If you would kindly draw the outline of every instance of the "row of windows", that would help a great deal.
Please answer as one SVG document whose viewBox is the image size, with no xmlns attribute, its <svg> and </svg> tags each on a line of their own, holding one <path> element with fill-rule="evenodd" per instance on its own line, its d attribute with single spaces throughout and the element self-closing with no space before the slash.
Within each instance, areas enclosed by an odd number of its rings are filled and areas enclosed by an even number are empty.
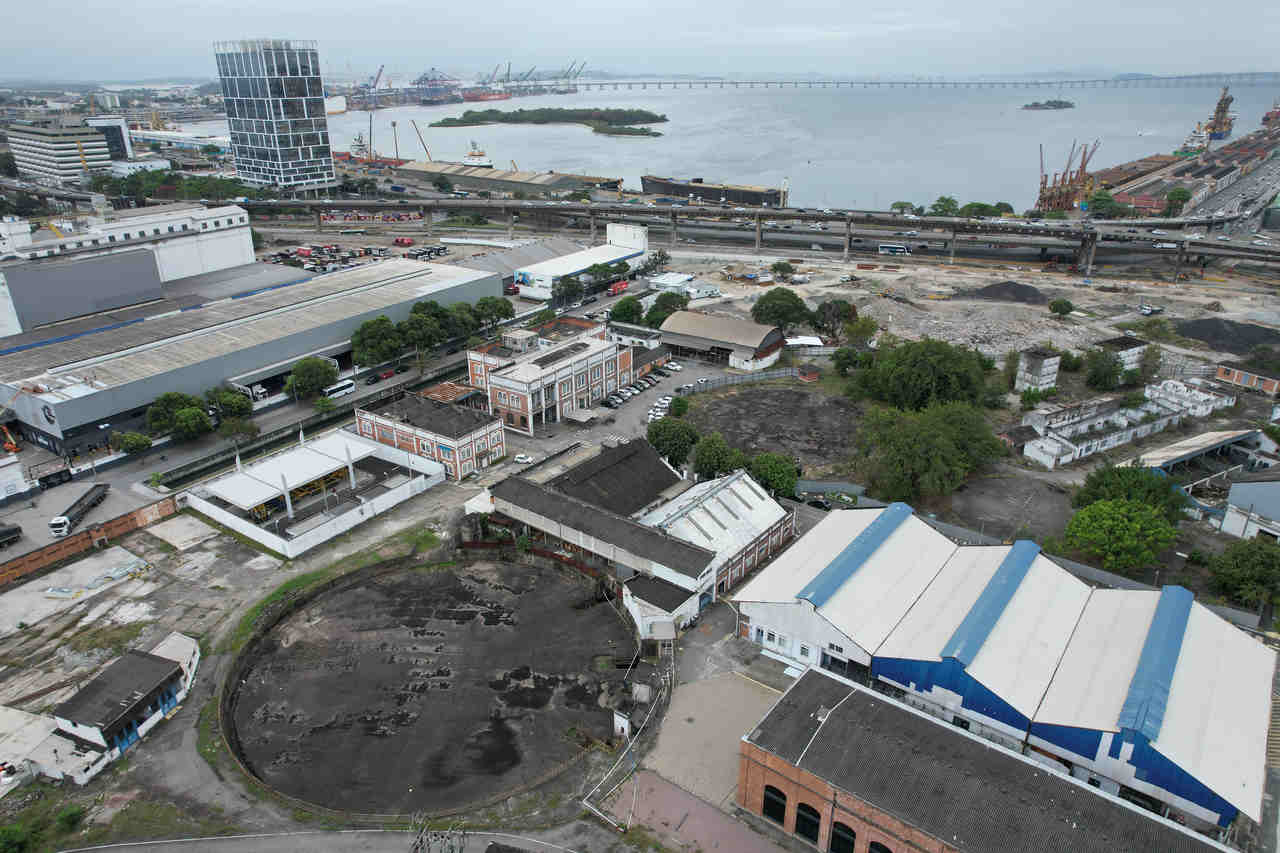
<svg viewBox="0 0 1280 853">
<path fill-rule="evenodd" d="M 822 820 L 820 812 L 807 803 L 799 802 L 796 807 L 795 834 L 815 845 L 819 842 Z M 766 818 L 780 825 L 785 825 L 787 805 L 787 797 L 782 791 L 772 785 L 766 785 L 763 792 L 761 813 Z M 856 845 L 856 834 L 851 827 L 841 821 L 833 821 L 828 850 L 832 853 L 854 853 Z M 892 853 L 891 849 L 881 843 L 873 841 L 868 848 L 868 853 Z"/>
<path fill-rule="evenodd" d="M 245 99 L 287 98 L 324 97 L 320 76 L 310 77 L 270 77 L 222 78 L 222 88 L 225 99 L 239 98 Z"/>
<path fill-rule="evenodd" d="M 215 55 L 220 77 L 289 76 L 312 76 L 320 74 L 317 51 L 302 49 L 264 49 L 260 51 L 221 53 Z"/>
</svg>

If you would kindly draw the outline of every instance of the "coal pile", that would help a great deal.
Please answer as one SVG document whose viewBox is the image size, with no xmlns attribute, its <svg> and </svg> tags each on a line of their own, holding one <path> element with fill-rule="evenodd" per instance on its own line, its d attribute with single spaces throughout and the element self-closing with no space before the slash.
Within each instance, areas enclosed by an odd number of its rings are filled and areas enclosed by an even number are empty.
<svg viewBox="0 0 1280 853">
<path fill-rule="evenodd" d="M 1048 297 L 1035 287 L 1010 280 L 997 283 L 969 292 L 971 297 L 996 301 L 1005 301 L 1033 305 L 1043 305 L 1049 302 Z"/>
<path fill-rule="evenodd" d="M 1180 322 L 1177 326 L 1177 331 L 1182 336 L 1202 341 L 1214 350 L 1242 355 L 1247 354 L 1259 346 L 1268 347 L 1280 346 L 1280 331 L 1259 325 L 1244 323 L 1218 318 L 1202 318 Z"/>
</svg>

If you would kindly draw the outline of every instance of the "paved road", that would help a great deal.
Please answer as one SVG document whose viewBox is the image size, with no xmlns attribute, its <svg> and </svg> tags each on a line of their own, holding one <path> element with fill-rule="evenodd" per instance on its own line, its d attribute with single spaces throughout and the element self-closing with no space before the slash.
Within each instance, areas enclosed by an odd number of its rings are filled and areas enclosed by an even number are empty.
<svg viewBox="0 0 1280 853">
<path fill-rule="evenodd" d="M 110 845 L 81 848 L 68 848 L 62 852 L 111 850 L 120 853 L 221 853 L 408 853 L 412 840 L 410 833 L 378 830 L 356 830 L 341 832 L 307 832 L 272 835 L 253 835 L 218 838 L 191 839 Z M 606 830 L 579 823 L 552 832 L 538 833 L 538 837 L 496 833 L 479 833 L 468 835 L 464 853 L 482 853 L 491 841 L 524 847 L 534 853 L 593 853 L 607 848 L 598 845 L 611 843 L 613 839 Z"/>
</svg>

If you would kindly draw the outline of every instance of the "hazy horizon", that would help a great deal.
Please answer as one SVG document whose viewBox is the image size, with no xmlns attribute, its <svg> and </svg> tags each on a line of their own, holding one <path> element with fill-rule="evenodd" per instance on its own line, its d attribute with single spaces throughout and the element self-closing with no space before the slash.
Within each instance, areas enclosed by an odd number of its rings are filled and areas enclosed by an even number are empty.
<svg viewBox="0 0 1280 853">
<path fill-rule="evenodd" d="M 132 82 L 214 78 L 213 40 L 266 37 L 317 40 L 325 75 L 366 77 L 383 64 L 396 76 L 416 75 L 432 67 L 459 73 L 478 73 L 510 61 L 515 71 L 562 69 L 572 61 L 587 61 L 587 69 L 620 74 L 713 75 L 756 73 L 833 77 L 946 77 L 1043 74 L 1050 68 L 1077 69 L 1063 74 L 1183 74 L 1274 69 L 1274 45 L 1257 33 L 1280 30 L 1280 14 L 1274 4 L 1248 0 L 1228 17 L 1215 8 L 1176 0 L 1153 10 L 1086 0 L 1067 9 L 995 0 L 962 6 L 935 0 L 907 7 L 881 0 L 854 7 L 800 0 L 786 5 L 712 2 L 691 6 L 676 0 L 654 0 L 646 5 L 554 4 L 516 0 L 487 11 L 447 4 L 424 12 L 379 0 L 360 6 L 321 6 L 289 0 L 250 5 L 242 0 L 180 9 L 158 0 L 139 0 L 127 7 L 91 0 L 57 22 L 56 37 L 34 42 L 31 35 L 52 29 L 47 10 L 24 3 L 11 8 L 0 41 L 0 80 L 59 82 Z"/>
</svg>

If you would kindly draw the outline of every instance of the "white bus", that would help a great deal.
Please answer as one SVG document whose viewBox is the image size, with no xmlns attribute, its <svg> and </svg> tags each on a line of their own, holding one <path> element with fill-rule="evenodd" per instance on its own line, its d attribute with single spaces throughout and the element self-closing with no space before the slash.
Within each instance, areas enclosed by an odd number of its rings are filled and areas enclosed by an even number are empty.
<svg viewBox="0 0 1280 853">
<path fill-rule="evenodd" d="M 878 253 L 882 255 L 911 255 L 910 249 L 905 244 L 879 244 L 878 249 Z"/>
<path fill-rule="evenodd" d="M 348 379 L 334 384 L 324 389 L 324 395 L 331 399 L 338 398 L 354 392 L 356 386 L 354 380 Z"/>
</svg>

